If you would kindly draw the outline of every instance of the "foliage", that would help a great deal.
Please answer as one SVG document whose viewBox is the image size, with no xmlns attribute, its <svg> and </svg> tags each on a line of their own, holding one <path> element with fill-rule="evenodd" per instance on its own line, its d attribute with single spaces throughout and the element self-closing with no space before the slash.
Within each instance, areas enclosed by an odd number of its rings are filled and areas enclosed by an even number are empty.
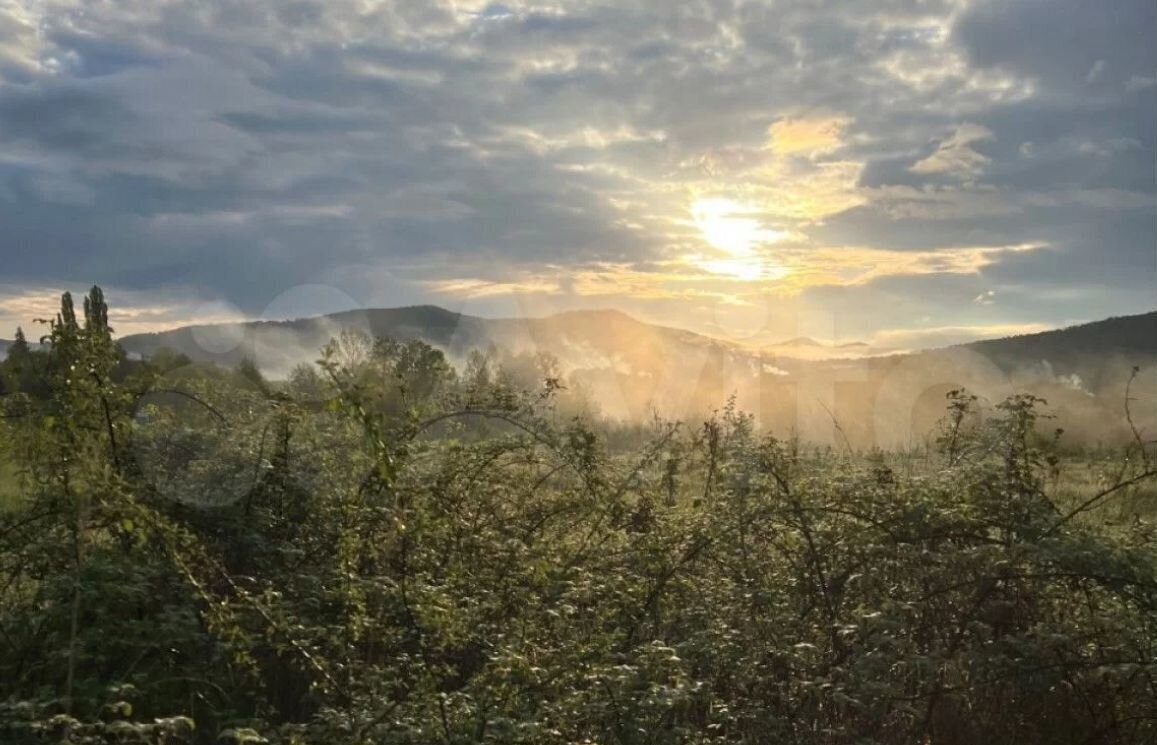
<svg viewBox="0 0 1157 745">
<path fill-rule="evenodd" d="M 573 414 L 557 374 L 527 385 L 528 370 L 550 373 L 549 361 L 513 370 L 493 356 L 476 355 L 460 374 L 426 344 L 344 335 L 325 348 L 318 368 L 300 368 L 284 383 L 266 380 L 252 364 L 233 372 L 196 367 L 170 356 L 133 368 L 114 347 L 100 290 L 93 290 L 80 323 L 66 295 L 43 354 L 45 395 L 9 394 L 0 448 L 20 469 L 22 504 L 0 518 L 0 723 L 0 740 L 19 743 L 719 743 L 1143 743 L 1157 736 L 1157 540 L 1153 511 L 1111 524 L 1097 516 L 1104 504 L 1139 493 L 1154 474 L 1137 451 L 1090 493 L 1059 490 L 1055 438 L 1041 436 L 1042 400 L 1014 396 L 983 420 L 966 391 L 951 394 L 938 455 L 921 469 L 883 452 L 864 458 L 810 451 L 799 443 L 766 437 L 732 403 L 697 428 L 658 420 L 630 437 Z"/>
</svg>

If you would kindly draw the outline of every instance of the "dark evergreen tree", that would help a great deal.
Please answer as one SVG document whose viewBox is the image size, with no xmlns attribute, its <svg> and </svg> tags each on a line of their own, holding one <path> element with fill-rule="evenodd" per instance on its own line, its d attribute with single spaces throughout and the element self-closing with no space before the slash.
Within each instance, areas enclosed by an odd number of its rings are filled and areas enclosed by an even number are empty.
<svg viewBox="0 0 1157 745">
<path fill-rule="evenodd" d="M 0 362 L 0 394 L 5 395 L 27 390 L 28 386 L 27 378 L 32 362 L 32 352 L 21 327 L 17 327 L 14 341 L 9 348 L 5 359 Z"/>
<path fill-rule="evenodd" d="M 8 351 L 8 359 L 15 360 L 22 360 L 27 358 L 31 351 L 22 328 L 17 326 L 14 341 Z"/>
</svg>

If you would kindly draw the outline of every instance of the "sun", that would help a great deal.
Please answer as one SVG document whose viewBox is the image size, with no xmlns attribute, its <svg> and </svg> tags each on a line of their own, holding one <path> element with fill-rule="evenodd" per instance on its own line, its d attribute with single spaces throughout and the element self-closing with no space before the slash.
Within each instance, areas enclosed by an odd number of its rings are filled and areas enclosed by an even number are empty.
<svg viewBox="0 0 1157 745">
<path fill-rule="evenodd" d="M 786 237 L 786 233 L 764 228 L 758 219 L 752 216 L 757 211 L 750 206 L 727 198 L 708 198 L 696 201 L 692 207 L 693 220 L 707 242 L 714 247 L 736 257 L 750 256 L 755 245 L 779 241 Z"/>
<path fill-rule="evenodd" d="M 752 206 L 726 198 L 707 198 L 696 201 L 692 206 L 693 221 L 702 234 L 705 241 L 714 248 L 726 254 L 725 258 L 707 258 L 697 262 L 700 267 L 714 274 L 726 275 L 745 281 L 782 278 L 787 272 L 786 268 L 765 262 L 756 252 L 756 246 L 782 241 L 788 237 L 789 233 L 764 227 L 756 215 L 758 211 Z"/>
</svg>

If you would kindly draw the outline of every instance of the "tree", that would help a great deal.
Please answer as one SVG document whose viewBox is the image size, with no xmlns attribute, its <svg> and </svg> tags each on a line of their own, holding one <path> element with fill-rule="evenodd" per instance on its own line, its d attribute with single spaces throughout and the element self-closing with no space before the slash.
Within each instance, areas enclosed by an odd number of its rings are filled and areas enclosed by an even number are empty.
<svg viewBox="0 0 1157 745">
<path fill-rule="evenodd" d="M 8 354 L 8 359 L 18 362 L 27 358 L 31 351 L 22 328 L 17 327 L 13 344 L 9 347 Z"/>
<path fill-rule="evenodd" d="M 8 349 L 5 359 L 0 362 L 0 393 L 12 393 L 26 390 L 27 384 L 26 376 L 30 368 L 32 352 L 21 327 L 17 327 L 14 340 Z"/>
</svg>

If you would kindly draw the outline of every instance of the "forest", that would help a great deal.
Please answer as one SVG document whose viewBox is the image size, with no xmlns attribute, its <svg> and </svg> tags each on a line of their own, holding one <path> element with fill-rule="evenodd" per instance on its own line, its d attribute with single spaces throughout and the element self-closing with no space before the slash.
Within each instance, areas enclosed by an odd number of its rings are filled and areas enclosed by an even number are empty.
<svg viewBox="0 0 1157 745">
<path fill-rule="evenodd" d="M 1050 422 L 1047 401 L 1024 392 L 987 407 L 966 389 L 951 390 L 928 447 L 918 452 L 858 451 L 769 436 L 732 402 L 701 421 L 614 423 L 600 418 L 549 362 L 476 353 L 457 367 L 426 343 L 343 333 L 284 380 L 268 380 L 251 361 L 230 369 L 199 364 L 170 351 L 132 360 L 116 345 L 102 291 L 94 287 L 78 309 L 66 293 L 41 345 L 20 334 L 0 368 L 0 743 L 353 745 L 778 743 L 911 745 L 1157 743 L 1157 462 L 1143 431 L 1122 448 L 1074 449 Z"/>
</svg>

